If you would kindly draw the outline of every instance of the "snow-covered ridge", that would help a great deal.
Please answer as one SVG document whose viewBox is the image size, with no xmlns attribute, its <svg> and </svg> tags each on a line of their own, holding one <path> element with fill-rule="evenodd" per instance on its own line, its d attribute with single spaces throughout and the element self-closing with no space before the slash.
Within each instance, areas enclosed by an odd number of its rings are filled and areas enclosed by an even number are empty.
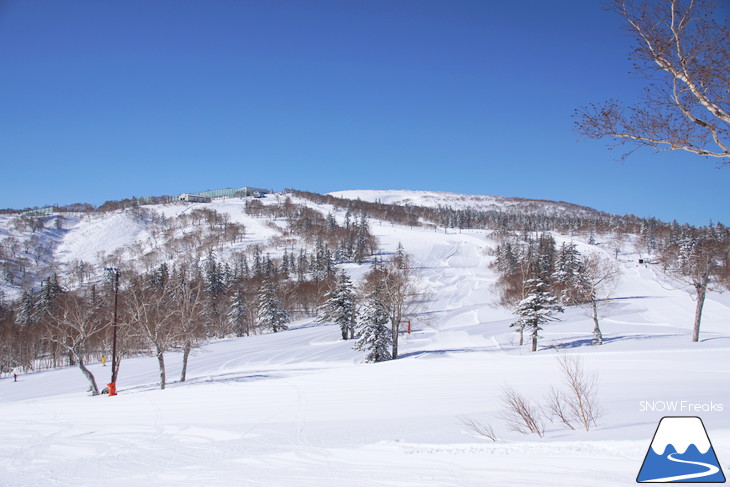
<svg viewBox="0 0 730 487">
<path fill-rule="evenodd" d="M 329 195 L 340 198 L 397 205 L 403 206 L 408 205 L 430 207 L 446 206 L 456 209 L 463 209 L 470 208 L 485 211 L 512 211 L 531 212 L 540 211 L 552 213 L 574 212 L 583 213 L 599 213 L 595 210 L 571 203 L 513 197 L 486 195 L 475 195 L 433 191 L 397 190 L 347 190 L 328 193 Z"/>
</svg>

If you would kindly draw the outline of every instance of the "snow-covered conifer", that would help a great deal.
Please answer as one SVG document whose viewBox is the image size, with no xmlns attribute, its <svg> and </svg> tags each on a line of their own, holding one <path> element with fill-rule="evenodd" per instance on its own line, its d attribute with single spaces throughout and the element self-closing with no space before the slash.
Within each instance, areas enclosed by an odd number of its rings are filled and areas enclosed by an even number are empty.
<svg viewBox="0 0 730 487">
<path fill-rule="evenodd" d="M 557 298 L 548 291 L 548 285 L 546 281 L 540 278 L 535 278 L 525 282 L 527 292 L 527 296 L 518 304 L 514 312 L 518 315 L 518 319 L 509 326 L 516 327 L 520 334 L 520 346 L 523 342 L 523 334 L 526 327 L 532 338 L 532 352 L 536 351 L 539 334 L 543 324 L 557 319 L 552 316 L 556 313 L 563 312 L 563 308 L 556 303 Z"/>
<path fill-rule="evenodd" d="M 300 248 L 300 252 L 297 261 L 296 268 L 297 274 L 297 278 L 298 282 L 304 282 L 309 265 L 305 250 Z"/>
<path fill-rule="evenodd" d="M 285 249 L 283 254 L 281 263 L 280 267 L 280 271 L 282 275 L 285 279 L 289 277 L 290 267 L 290 260 L 289 255 L 287 249 Z"/>
<path fill-rule="evenodd" d="M 325 295 L 326 301 L 320 309 L 320 322 L 333 322 L 339 325 L 341 329 L 342 338 L 345 340 L 354 338 L 354 328 L 357 316 L 356 309 L 356 301 L 355 294 L 351 280 L 343 270 L 338 276 L 335 288 Z"/>
<path fill-rule="evenodd" d="M 357 236 L 354 253 L 354 259 L 356 263 L 361 264 L 364 260 L 367 253 L 367 238 L 369 234 L 369 228 L 366 215 L 362 214 L 358 227 L 358 231 Z"/>
<path fill-rule="evenodd" d="M 36 298 L 32 291 L 24 291 L 21 298 L 17 316 L 16 319 L 17 323 L 21 325 L 27 325 L 31 323 L 35 316 Z"/>
<path fill-rule="evenodd" d="M 263 283 L 258 295 L 258 308 L 257 317 L 259 325 L 263 328 L 276 332 L 288 329 L 288 324 L 289 320 L 288 315 L 282 306 L 282 302 L 278 295 L 278 287 L 274 280 L 267 279 Z"/>
<path fill-rule="evenodd" d="M 563 243 L 560 248 L 555 265 L 555 269 L 552 275 L 552 282 L 561 303 L 568 305 L 579 304 L 582 294 L 580 290 L 579 276 L 581 271 L 581 256 L 574 243 Z"/>
<path fill-rule="evenodd" d="M 231 296 L 228 316 L 229 324 L 239 338 L 245 334 L 248 334 L 248 306 L 247 306 L 245 294 L 240 287 Z"/>
<path fill-rule="evenodd" d="M 393 261 L 398 269 L 404 269 L 407 265 L 407 255 L 404 248 L 403 244 L 399 240 L 396 252 L 393 258 Z"/>
<path fill-rule="evenodd" d="M 391 359 L 392 335 L 389 325 L 389 317 L 383 297 L 384 289 L 379 283 L 367 297 L 366 303 L 362 312 L 358 318 L 358 338 L 353 348 L 356 350 L 369 352 L 366 358 L 366 362 L 379 362 Z"/>
<path fill-rule="evenodd" d="M 211 297 L 217 297 L 224 293 L 225 287 L 223 273 L 221 268 L 216 261 L 214 253 L 212 249 L 208 251 L 208 256 L 205 263 L 205 272 L 204 276 L 206 289 Z"/>
</svg>

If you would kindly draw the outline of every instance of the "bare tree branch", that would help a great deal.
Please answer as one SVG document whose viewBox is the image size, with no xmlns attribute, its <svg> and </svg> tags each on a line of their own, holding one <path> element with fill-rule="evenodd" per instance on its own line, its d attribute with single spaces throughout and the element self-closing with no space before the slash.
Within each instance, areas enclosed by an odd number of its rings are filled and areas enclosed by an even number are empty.
<svg viewBox="0 0 730 487">
<path fill-rule="evenodd" d="M 576 111 L 576 128 L 579 133 L 590 138 L 612 137 L 618 146 L 630 141 L 638 146 L 648 146 L 657 151 L 682 150 L 701 156 L 717 158 L 724 164 L 730 164 L 730 29 L 716 20 L 717 3 L 711 0 L 663 0 L 659 2 L 644 0 L 614 0 L 612 10 L 626 18 L 628 32 L 635 40 L 637 46 L 630 57 L 636 61 L 635 70 L 653 80 L 663 80 L 671 88 L 666 90 L 653 81 L 647 88 L 645 101 L 627 108 L 612 99 L 602 105 L 593 104 Z"/>
</svg>

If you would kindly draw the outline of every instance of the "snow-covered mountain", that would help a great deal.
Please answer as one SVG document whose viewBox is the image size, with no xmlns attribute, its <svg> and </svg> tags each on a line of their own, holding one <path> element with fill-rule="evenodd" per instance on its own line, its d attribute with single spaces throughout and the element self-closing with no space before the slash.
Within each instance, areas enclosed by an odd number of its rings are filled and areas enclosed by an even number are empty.
<svg viewBox="0 0 730 487">
<path fill-rule="evenodd" d="M 269 194 L 262 198 L 220 198 L 208 203 L 191 204 L 182 202 L 141 206 L 111 211 L 86 213 L 56 212 L 37 217 L 8 214 L 0 216 L 0 255 L 3 265 L 0 287 L 8 299 L 18 298 L 22 289 L 37 287 L 42 279 L 55 272 L 78 281 L 85 275 L 89 278 L 98 277 L 104 266 L 126 262 L 135 264 L 139 270 L 146 270 L 183 252 L 194 253 L 211 244 L 201 240 L 216 238 L 213 226 L 202 225 L 208 216 L 195 216 L 196 211 L 212 211 L 224 220 L 223 225 L 242 225 L 244 238 L 216 247 L 225 256 L 255 244 L 267 247 L 275 254 L 281 251 L 281 237 L 286 231 L 284 219 L 245 211 L 246 205 L 254 201 L 265 207 L 281 205 L 287 198 L 295 204 L 309 207 L 323 214 L 332 213 L 342 220 L 345 212 L 326 204 L 318 204 L 295 195 Z M 500 211 L 516 214 L 575 215 L 600 215 L 598 211 L 568 203 L 423 191 L 395 191 L 366 190 L 334 192 L 330 195 L 340 198 L 402 206 L 445 207 L 457 210 Z"/>
<path fill-rule="evenodd" d="M 174 382 L 181 369 L 182 353 L 167 353 L 169 388 L 160 392 L 156 357 L 125 358 L 121 363 L 117 397 L 88 397 L 84 379 L 76 368 L 20 373 L 16 381 L 6 372 L 0 378 L 0 486 L 63 485 L 163 485 L 372 486 L 376 485 L 463 486 L 504 485 L 616 486 L 633 483 L 660 418 L 666 414 L 702 416 L 721 464 L 730 463 L 730 390 L 727 385 L 730 344 L 730 295 L 708 292 L 699 344 L 690 341 L 695 302 L 689 290 L 669 281 L 658 266 L 638 262 L 644 256 L 636 235 L 623 236 L 618 252 L 612 234 L 553 233 L 557 242 L 573 242 L 582 253 L 594 252 L 616 260 L 622 275 L 601 316 L 605 344 L 591 347 L 593 322 L 586 308 L 568 307 L 559 320 L 545 326 L 537 353 L 519 345 L 510 323 L 515 320 L 511 310 L 497 305 L 497 271 L 490 266 L 497 243 L 490 230 L 405 225 L 373 217 L 369 224 L 382 256 L 392 255 L 400 242 L 412 257 L 411 266 L 428 293 L 427 304 L 413 320 L 412 334 L 402 334 L 400 359 L 376 364 L 363 364 L 364 355 L 341 338 L 338 326 L 298 317 L 288 331 L 212 341 L 192 353 L 186 383 Z M 68 284 L 102 279 L 104 265 L 123 263 L 145 271 L 174 256 L 202 254 L 211 245 L 222 259 L 257 245 L 276 258 L 285 251 L 315 244 L 289 231 L 287 217 L 250 206 L 255 199 L 230 199 L 198 204 L 171 203 L 101 213 L 45 215 L 42 228 L 27 228 L 14 216 L 0 216 L 0 241 L 11 237 L 15 242 L 4 256 L 26 258 L 27 284 L 55 269 Z M 552 389 L 564 389 L 559 356 L 580 357 L 588 373 L 597 373 L 598 396 L 603 413 L 589 432 L 568 428 L 548 413 L 543 438 L 514 431 L 504 419 L 504 390 L 508 386 L 543 408 Z M 404 205 L 496 208 L 519 207 L 519 201 L 431 192 L 359 191 L 332 193 L 335 197 Z M 342 225 L 348 209 L 294 195 L 273 194 L 257 200 L 263 207 L 282 208 L 286 200 L 331 216 Z M 348 262 L 339 264 L 357 283 L 371 265 Z M 106 381 L 110 370 L 99 361 L 88 365 L 99 381 Z M 13 285 L 4 284 L 7 299 L 17 296 L 24 283 L 16 273 Z M 545 203 L 564 212 L 585 211 L 563 203 Z M 683 402 L 696 409 L 667 411 L 666 404 Z M 496 442 L 473 426 L 493 426 Z M 230 232 L 234 224 L 246 228 L 240 236 Z M 703 407 L 724 404 L 720 411 Z"/>
<path fill-rule="evenodd" d="M 450 207 L 456 209 L 473 209 L 483 211 L 505 211 L 531 213 L 529 212 L 540 212 L 552 214 L 600 214 L 597 210 L 571 203 L 513 197 L 482 195 L 473 195 L 433 191 L 395 190 L 347 190 L 328 193 L 329 195 L 341 198 L 398 205 L 403 206 L 407 205 L 431 207 Z"/>
</svg>

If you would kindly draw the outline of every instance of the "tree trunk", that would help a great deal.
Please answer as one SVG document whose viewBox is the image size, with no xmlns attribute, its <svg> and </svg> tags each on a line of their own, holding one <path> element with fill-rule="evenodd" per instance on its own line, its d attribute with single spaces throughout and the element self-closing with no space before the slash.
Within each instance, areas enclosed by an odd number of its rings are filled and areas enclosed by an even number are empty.
<svg viewBox="0 0 730 487">
<path fill-rule="evenodd" d="M 95 379 L 94 375 L 87 369 L 80 354 L 74 354 L 77 363 L 82 373 L 88 381 L 90 385 L 90 391 L 93 396 L 99 395 L 99 390 L 97 385 Z"/>
<path fill-rule="evenodd" d="M 538 338 L 536 334 L 532 336 L 532 346 L 531 351 L 536 353 L 537 349 Z"/>
<path fill-rule="evenodd" d="M 396 359 L 398 356 L 398 348 L 399 326 L 399 322 L 393 324 L 391 328 L 392 336 L 392 359 Z"/>
<path fill-rule="evenodd" d="M 702 312 L 707 288 L 707 284 L 702 282 L 696 283 L 694 285 L 697 292 L 697 300 L 694 323 L 693 329 L 693 333 L 692 342 L 698 342 L 699 338 L 700 325 Z"/>
<path fill-rule="evenodd" d="M 166 384 L 166 376 L 164 358 L 164 351 L 157 347 L 157 356 L 160 374 L 160 389 L 164 391 Z"/>
<path fill-rule="evenodd" d="M 188 360 L 191 349 L 191 345 L 188 341 L 184 346 L 183 351 L 183 355 L 182 370 L 181 375 L 180 382 L 186 382 L 186 375 Z"/>
<path fill-rule="evenodd" d="M 521 326 L 519 329 L 519 338 L 520 336 L 519 344 L 521 347 L 524 343 L 524 328 Z"/>
<path fill-rule="evenodd" d="M 593 335 L 594 335 L 593 344 L 598 345 L 602 345 L 603 341 L 603 337 L 599 326 L 597 301 L 594 297 L 591 300 L 593 315 L 594 326 Z"/>
</svg>

